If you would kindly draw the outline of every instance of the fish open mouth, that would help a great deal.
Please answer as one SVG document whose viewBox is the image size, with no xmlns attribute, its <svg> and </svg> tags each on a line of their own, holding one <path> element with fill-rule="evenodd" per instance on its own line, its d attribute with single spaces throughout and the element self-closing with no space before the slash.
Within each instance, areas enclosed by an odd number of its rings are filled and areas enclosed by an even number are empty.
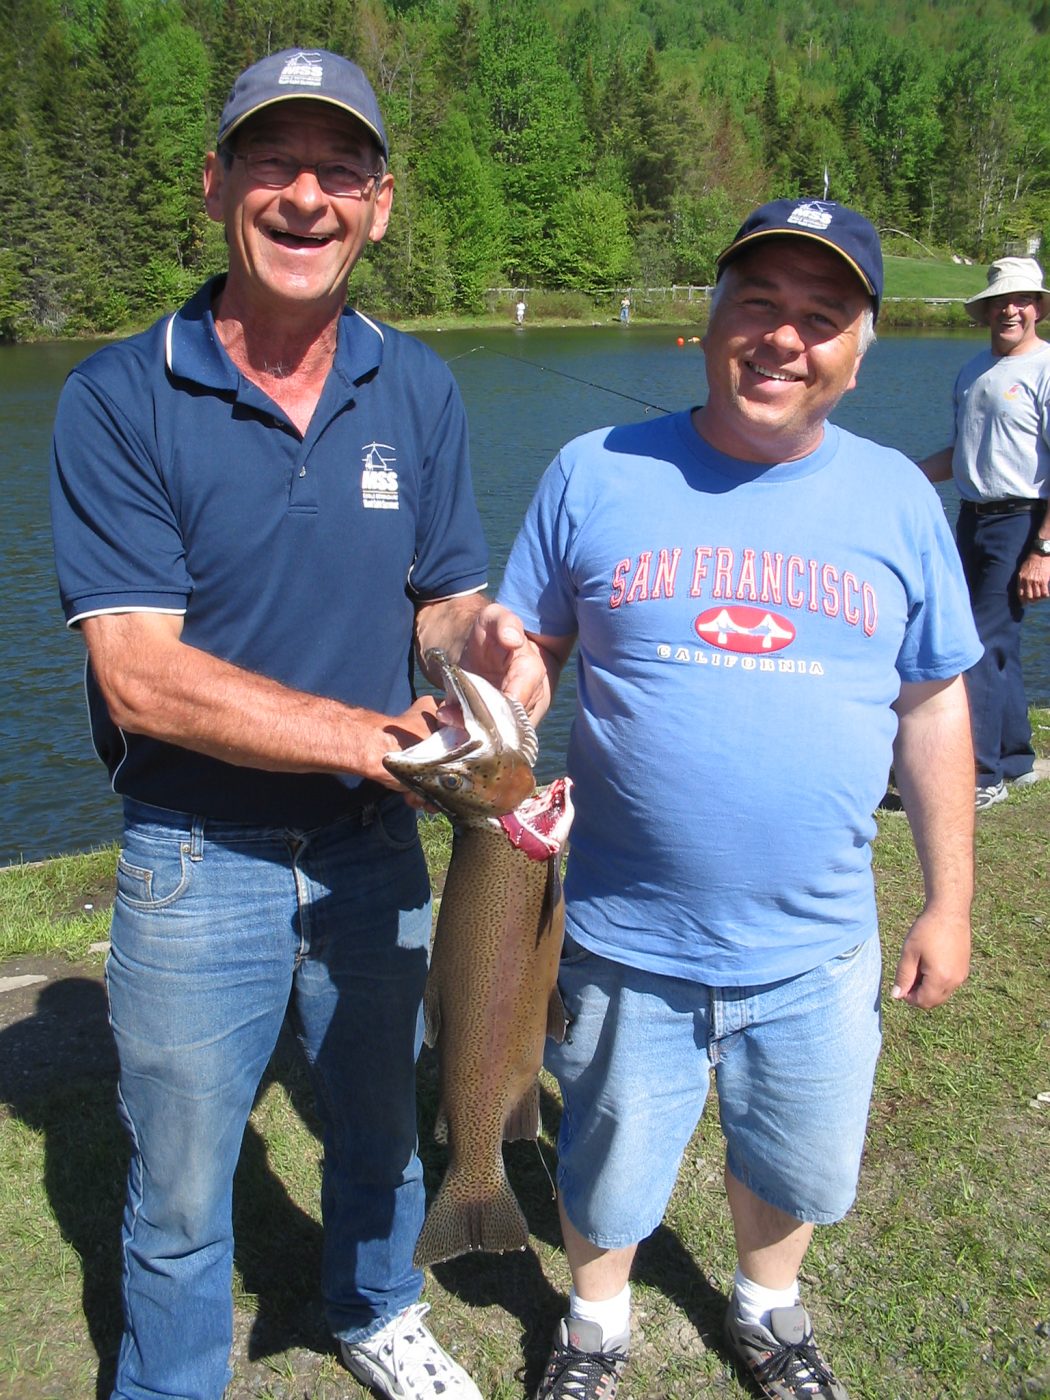
<svg viewBox="0 0 1050 1400">
<path fill-rule="evenodd" d="M 559 853 L 567 838 L 573 817 L 573 809 L 571 796 L 572 782 L 569 777 L 557 779 L 525 800 L 513 811 L 497 819 L 512 845 L 533 860 L 544 861 Z"/>
<path fill-rule="evenodd" d="M 440 666 L 446 698 L 459 707 L 462 724 L 444 724 L 426 739 L 399 754 L 399 761 L 423 765 L 459 760 L 488 751 L 497 753 L 503 749 L 520 751 L 524 760 L 530 767 L 534 765 L 538 754 L 538 743 L 534 729 L 519 703 L 497 691 L 488 681 L 463 671 L 437 648 L 427 653 L 426 664 Z"/>
</svg>

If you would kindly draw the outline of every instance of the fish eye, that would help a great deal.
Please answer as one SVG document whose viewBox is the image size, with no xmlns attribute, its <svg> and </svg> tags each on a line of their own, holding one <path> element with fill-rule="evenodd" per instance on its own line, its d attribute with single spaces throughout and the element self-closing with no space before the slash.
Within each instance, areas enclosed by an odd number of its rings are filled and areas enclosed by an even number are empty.
<svg viewBox="0 0 1050 1400">
<path fill-rule="evenodd" d="M 463 778 L 457 774 L 448 773 L 441 775 L 439 780 L 441 787 L 450 792 L 458 790 L 463 784 Z"/>
</svg>

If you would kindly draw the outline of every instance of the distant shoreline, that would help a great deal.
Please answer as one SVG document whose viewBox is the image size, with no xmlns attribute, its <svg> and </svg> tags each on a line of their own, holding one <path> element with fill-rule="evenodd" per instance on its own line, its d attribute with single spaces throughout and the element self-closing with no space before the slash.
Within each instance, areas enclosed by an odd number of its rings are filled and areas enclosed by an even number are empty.
<svg viewBox="0 0 1050 1400">
<path fill-rule="evenodd" d="M 457 313 L 395 318 L 372 308 L 361 308 L 362 312 L 408 333 L 498 329 L 527 331 L 531 329 L 614 328 L 628 334 L 632 328 L 702 328 L 707 322 L 707 298 L 672 303 L 667 313 L 649 314 L 636 307 L 629 324 L 623 325 L 614 311 L 602 316 L 594 308 L 546 312 L 539 308 L 528 310 L 524 324 L 518 327 L 514 319 L 513 307 L 479 314 Z M 877 329 L 881 331 L 903 331 L 964 332 L 984 329 L 966 315 L 963 298 L 928 298 L 884 297 Z M 160 311 L 152 319 L 113 331 L 53 336 L 34 336 L 12 341 L 0 341 L 0 353 L 7 347 L 72 344 L 79 342 L 123 340 L 148 328 L 169 311 Z M 542 297 L 558 298 L 558 293 L 543 293 Z M 1050 338 L 1050 326 L 1045 336 Z"/>
</svg>

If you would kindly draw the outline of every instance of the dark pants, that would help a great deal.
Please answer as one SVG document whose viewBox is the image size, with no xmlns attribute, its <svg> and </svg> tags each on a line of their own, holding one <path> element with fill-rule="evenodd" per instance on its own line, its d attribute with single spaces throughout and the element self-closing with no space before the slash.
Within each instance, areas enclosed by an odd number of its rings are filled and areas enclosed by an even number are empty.
<svg viewBox="0 0 1050 1400">
<path fill-rule="evenodd" d="M 957 542 L 969 590 L 975 623 L 985 650 L 981 659 L 966 674 L 972 721 L 978 786 L 986 786 L 1018 778 L 1032 769 L 1034 758 L 1021 663 L 1020 634 L 1024 610 L 1017 596 L 1017 572 L 1035 534 L 1044 509 L 1042 502 L 1034 502 L 1031 510 L 1008 514 L 979 514 L 963 505 L 956 526 Z"/>
</svg>

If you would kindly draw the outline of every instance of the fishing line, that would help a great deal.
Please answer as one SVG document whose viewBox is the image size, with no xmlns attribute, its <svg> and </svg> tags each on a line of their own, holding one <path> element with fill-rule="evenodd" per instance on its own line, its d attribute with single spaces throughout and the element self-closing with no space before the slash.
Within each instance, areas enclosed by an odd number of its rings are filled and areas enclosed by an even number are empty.
<svg viewBox="0 0 1050 1400">
<path fill-rule="evenodd" d="M 539 363 L 524 357 L 510 355 L 483 345 L 478 345 L 447 360 L 449 364 L 480 351 L 486 352 L 592 388 L 624 399 L 662 413 L 669 414 L 674 411 L 665 407 L 610 387 Z"/>
<path fill-rule="evenodd" d="M 538 1136 L 535 1140 L 535 1145 L 539 1159 L 542 1165 L 550 1186 L 552 1200 L 557 1200 L 557 1189 L 543 1152 L 543 1148 Z"/>
</svg>

